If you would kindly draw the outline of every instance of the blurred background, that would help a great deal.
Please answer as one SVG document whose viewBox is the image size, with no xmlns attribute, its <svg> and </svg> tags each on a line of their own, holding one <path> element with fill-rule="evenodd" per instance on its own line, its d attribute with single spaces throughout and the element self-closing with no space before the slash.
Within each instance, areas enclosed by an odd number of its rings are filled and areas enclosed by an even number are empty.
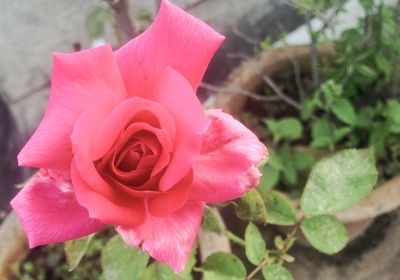
<svg viewBox="0 0 400 280">
<path fill-rule="evenodd" d="M 116 48 L 145 29 L 152 21 L 158 9 L 159 0 L 129 0 L 125 10 L 111 9 L 109 1 L 101 0 L 0 0 L 0 222 L 5 221 L 10 209 L 9 202 L 18 190 L 17 186 L 25 181 L 35 170 L 17 168 L 16 155 L 38 125 L 45 111 L 50 87 L 52 54 L 56 52 L 72 52 L 106 43 Z M 198 93 L 199 98 L 207 105 L 212 104 L 214 94 L 222 91 L 234 69 L 261 51 L 288 44 L 310 44 L 313 39 L 309 32 L 310 25 L 319 30 L 325 23 L 314 19 L 314 14 L 304 13 L 294 5 L 294 1 L 267 0 L 169 0 L 209 24 L 227 38 L 211 63 Z M 337 257 L 325 257 L 306 246 L 296 245 L 292 251 L 296 261 L 288 266 L 296 279 L 361 279 L 400 279 L 400 241 L 400 213 L 395 202 L 390 209 L 370 222 L 359 238 Z M 28 256 L 28 261 L 13 268 L 11 279 L 89 279 L 96 267 L 89 268 L 83 264 L 82 274 L 68 274 L 66 267 L 61 267 L 63 253 L 60 247 L 51 247 L 42 251 L 35 251 Z M 342 14 L 336 24 L 338 33 L 344 28 L 356 24 L 363 10 L 356 0 L 342 1 L 329 1 L 334 4 L 347 3 L 346 8 L 334 12 Z M 25 244 L 19 245 L 11 257 L 4 252 L 12 237 L 0 229 L 0 235 L 10 239 L 0 239 L 0 265 L 11 258 L 20 259 L 27 254 Z M 128 13 L 133 21 L 134 31 L 125 25 Z M 46 267 L 57 267 L 59 271 L 46 272 Z M 393 6 L 400 5 L 395 0 L 383 2 Z M 70 275 L 65 278 L 59 275 Z"/>
</svg>

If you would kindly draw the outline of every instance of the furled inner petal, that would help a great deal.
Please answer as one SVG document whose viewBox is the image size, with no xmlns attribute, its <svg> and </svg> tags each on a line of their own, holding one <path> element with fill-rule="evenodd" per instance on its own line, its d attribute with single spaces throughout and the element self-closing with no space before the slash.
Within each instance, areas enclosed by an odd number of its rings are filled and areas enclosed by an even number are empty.
<svg viewBox="0 0 400 280">
<path fill-rule="evenodd" d="M 147 123 L 137 122 L 127 126 L 121 134 L 120 139 L 114 143 L 114 152 L 108 154 L 103 158 L 99 159 L 96 163 L 97 170 L 102 174 L 105 179 L 113 184 L 117 181 L 123 185 L 130 188 L 140 187 L 148 181 L 150 177 L 162 171 L 168 165 L 173 147 L 168 135 L 165 131 L 151 126 Z M 155 186 L 148 186 L 152 190 L 156 190 Z M 140 165 L 141 169 L 137 168 L 143 159 L 144 163 Z M 151 162 L 154 166 L 148 166 Z M 147 169 L 142 167 L 147 166 Z"/>
<path fill-rule="evenodd" d="M 95 161 L 107 155 L 117 142 L 121 142 L 121 137 L 126 137 L 128 141 L 131 134 L 127 133 L 127 129 L 131 124 L 140 123 L 144 123 L 151 127 L 162 130 L 167 133 L 170 141 L 174 141 L 176 130 L 174 121 L 168 111 L 161 105 L 155 102 L 137 97 L 133 97 L 128 99 L 116 106 L 112 112 L 107 117 L 101 125 L 94 136 L 92 158 Z M 125 136 L 120 135 L 125 132 Z"/>
</svg>

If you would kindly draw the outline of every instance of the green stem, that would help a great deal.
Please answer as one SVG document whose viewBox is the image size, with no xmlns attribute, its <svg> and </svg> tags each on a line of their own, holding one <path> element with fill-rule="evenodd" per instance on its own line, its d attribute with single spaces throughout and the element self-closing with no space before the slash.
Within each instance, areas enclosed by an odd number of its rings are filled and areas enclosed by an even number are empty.
<svg viewBox="0 0 400 280">
<path fill-rule="evenodd" d="M 234 234 L 228 230 L 224 230 L 223 229 L 222 234 L 225 236 L 230 240 L 235 243 L 239 245 L 244 247 L 245 245 L 245 241 L 241 238 Z"/>
<path fill-rule="evenodd" d="M 271 261 L 271 260 L 268 255 L 267 253 L 267 255 L 259 265 L 245 278 L 245 280 L 249 280 L 253 278 L 264 266 L 268 265 Z"/>
<path fill-rule="evenodd" d="M 284 261 L 284 260 L 279 257 L 287 253 L 289 245 L 289 240 L 294 237 L 298 229 L 298 224 L 297 224 L 285 239 L 282 250 L 272 251 L 267 251 L 265 258 L 262 261 L 245 279 L 246 280 L 251 280 L 263 267 L 267 265 L 275 262 L 280 265 L 283 265 Z M 270 253 L 273 253 L 274 255 L 278 255 L 276 260 L 274 257 L 270 258 Z"/>
</svg>

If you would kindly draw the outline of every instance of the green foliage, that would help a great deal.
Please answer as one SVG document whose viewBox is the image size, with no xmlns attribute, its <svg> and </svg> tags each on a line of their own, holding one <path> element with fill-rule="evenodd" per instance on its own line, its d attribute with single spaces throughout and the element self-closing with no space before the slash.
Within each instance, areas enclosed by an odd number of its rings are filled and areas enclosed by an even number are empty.
<svg viewBox="0 0 400 280">
<path fill-rule="evenodd" d="M 236 208 L 236 213 L 239 218 L 246 220 L 252 221 L 263 224 L 267 224 L 267 214 L 265 205 L 263 200 L 260 194 L 256 189 L 252 189 L 244 194 L 240 199 L 236 200 L 237 205 Z"/>
<path fill-rule="evenodd" d="M 123 241 L 119 235 L 116 235 L 108 241 L 104 249 L 102 250 L 101 261 L 103 269 L 103 275 L 106 280 L 110 280 L 139 279 L 145 269 L 149 259 L 149 256 L 141 250 L 128 245 Z M 157 279 L 156 277 L 151 279 Z"/>
<path fill-rule="evenodd" d="M 301 198 L 301 210 L 308 215 L 313 215 L 333 213 L 344 209 L 350 207 L 365 197 L 372 189 L 377 181 L 377 174 L 373 150 L 369 149 L 359 150 L 353 149 L 339 152 L 333 155 L 323 159 L 316 164 L 311 172 Z"/>
<path fill-rule="evenodd" d="M 67 263 L 70 271 L 72 271 L 77 267 L 89 248 L 89 246 L 94 236 L 94 234 L 78 239 L 65 242 L 65 246 L 64 247 Z"/>
<path fill-rule="evenodd" d="M 210 280 L 228 280 L 243 279 L 246 275 L 246 270 L 243 264 L 239 258 L 234 255 L 226 253 L 221 252 L 217 252 L 209 256 L 205 261 L 202 267 L 204 273 L 205 279 Z"/>
<path fill-rule="evenodd" d="M 387 101 L 387 108 L 386 115 L 389 128 L 389 131 L 394 134 L 400 134 L 400 101 L 392 99 L 391 99 Z"/>
<path fill-rule="evenodd" d="M 291 225 L 295 224 L 296 220 L 296 213 L 293 207 L 288 200 L 284 195 L 278 192 L 274 191 L 269 191 L 264 194 L 263 197 L 267 211 L 267 222 L 271 224 L 284 225 Z"/>
<path fill-rule="evenodd" d="M 249 223 L 246 229 L 245 234 L 245 253 L 249 261 L 254 265 L 258 265 L 262 261 L 265 256 L 266 250 L 266 245 L 259 230 L 258 230 L 257 226 L 252 223 Z"/>
<path fill-rule="evenodd" d="M 276 185 L 279 181 L 280 177 L 280 171 L 269 164 L 266 164 L 260 167 L 260 171 L 262 175 L 259 185 L 259 189 L 263 192 L 267 191 L 271 189 L 276 186 Z"/>
<path fill-rule="evenodd" d="M 158 262 L 154 262 L 145 269 L 141 278 L 135 278 L 131 275 L 130 277 L 125 279 L 131 279 L 150 280 L 180 280 L 182 279 L 178 276 L 167 266 Z M 123 278 L 119 278 L 117 279 L 121 279 Z"/>
<path fill-rule="evenodd" d="M 326 254 L 333 254 L 338 252 L 345 247 L 348 241 L 348 234 L 346 228 L 342 224 L 335 216 L 329 215 L 319 215 L 304 220 L 301 224 L 301 229 L 304 235 L 311 245 L 318 250 Z"/>
<path fill-rule="evenodd" d="M 332 110 L 336 117 L 343 122 L 348 125 L 353 126 L 357 123 L 357 117 L 354 109 L 352 105 L 348 99 L 342 98 L 337 98 L 332 104 Z"/>
<path fill-rule="evenodd" d="M 299 139 L 302 135 L 303 130 L 301 122 L 297 119 L 292 117 L 288 117 L 277 121 L 275 120 L 270 119 L 266 120 L 266 123 L 274 138 L 274 142 L 277 142 L 281 140 L 286 140 L 293 141 Z"/>
<path fill-rule="evenodd" d="M 334 129 L 333 124 L 325 119 L 322 119 L 318 120 L 312 124 L 312 130 L 311 134 L 312 138 L 312 142 L 310 143 L 310 147 L 314 148 L 327 147 L 334 145 L 335 140 L 334 142 L 333 129 Z"/>
<path fill-rule="evenodd" d="M 281 182 L 290 187 L 296 187 L 303 175 L 308 173 L 306 172 L 311 169 L 315 162 L 314 157 L 309 153 L 302 151 L 294 151 L 289 143 L 285 142 L 279 150 L 269 149 L 269 162 L 260 168 L 262 174 L 263 174 L 259 186 L 260 190 L 264 192 L 274 188 Z"/>
<path fill-rule="evenodd" d="M 201 227 L 205 230 L 208 231 L 219 233 L 221 233 L 221 227 L 219 222 L 218 219 L 214 213 L 212 209 L 207 206 L 204 209 L 204 210 Z"/>
<path fill-rule="evenodd" d="M 293 276 L 292 275 L 287 269 L 280 265 L 276 264 L 271 264 L 262 268 L 262 273 L 265 280 L 293 280 Z"/>
<path fill-rule="evenodd" d="M 310 154 L 306 152 L 302 151 L 292 151 L 293 159 L 294 166 L 296 170 L 301 171 L 311 169 L 315 164 L 315 157 Z"/>
</svg>

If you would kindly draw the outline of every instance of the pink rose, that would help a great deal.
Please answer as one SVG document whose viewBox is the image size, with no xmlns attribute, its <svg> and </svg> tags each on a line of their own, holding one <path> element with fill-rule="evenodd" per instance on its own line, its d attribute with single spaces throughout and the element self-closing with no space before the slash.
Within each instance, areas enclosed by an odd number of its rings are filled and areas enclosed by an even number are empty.
<svg viewBox="0 0 400 280">
<path fill-rule="evenodd" d="M 146 251 L 154 258 L 169 265 L 177 272 L 183 269 L 199 228 L 205 202 L 221 202 L 237 198 L 259 182 L 258 162 L 266 156 L 266 148 L 255 135 L 230 116 L 217 110 L 204 112 L 195 93 L 210 59 L 224 38 L 203 23 L 164 0 L 154 24 L 145 32 L 115 52 L 107 45 L 71 54 L 54 54 L 52 88 L 47 111 L 39 127 L 17 157 L 20 165 L 41 168 L 11 202 L 28 236 L 30 247 L 78 238 L 98 231 L 107 224 L 114 225 L 125 241 Z"/>
</svg>

